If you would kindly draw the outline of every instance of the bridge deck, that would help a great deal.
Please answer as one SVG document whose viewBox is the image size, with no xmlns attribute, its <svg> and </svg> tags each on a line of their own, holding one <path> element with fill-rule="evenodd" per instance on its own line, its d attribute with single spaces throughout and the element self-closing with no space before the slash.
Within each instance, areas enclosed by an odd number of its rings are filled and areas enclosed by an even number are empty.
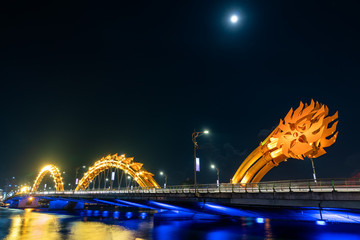
<svg viewBox="0 0 360 240">
<path fill-rule="evenodd" d="M 103 190 L 70 191 L 54 192 L 37 192 L 31 193 L 31 195 L 40 196 L 65 197 L 69 198 L 86 199 L 96 198 L 109 199 L 148 200 L 155 200 L 167 202 L 214 202 L 232 205 L 251 205 L 299 207 L 319 207 L 360 209 L 360 185 L 350 184 L 336 184 L 333 180 L 327 184 L 320 183 L 300 182 L 295 183 L 287 182 L 251 184 L 246 186 L 227 184 L 222 184 L 218 187 L 215 185 L 199 185 L 196 193 L 193 186 L 171 186 L 165 189 L 161 188 L 157 189 L 137 189 Z"/>
</svg>

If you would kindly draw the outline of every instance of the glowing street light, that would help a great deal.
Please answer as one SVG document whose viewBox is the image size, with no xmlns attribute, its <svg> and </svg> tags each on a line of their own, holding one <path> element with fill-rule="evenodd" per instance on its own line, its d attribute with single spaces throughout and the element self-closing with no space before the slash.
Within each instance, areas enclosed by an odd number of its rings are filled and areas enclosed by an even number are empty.
<svg viewBox="0 0 360 240">
<path fill-rule="evenodd" d="M 209 130 L 205 130 L 202 132 L 196 132 L 194 128 L 194 132 L 192 134 L 192 139 L 194 146 L 194 187 L 195 195 L 197 195 L 197 190 L 196 183 L 197 185 L 196 176 L 196 172 L 199 171 L 200 171 L 200 161 L 196 156 L 196 150 L 200 148 L 199 147 L 197 143 L 196 138 L 204 134 L 209 134 Z"/>
<path fill-rule="evenodd" d="M 217 167 L 213 164 L 211 164 L 211 168 L 214 169 L 218 170 L 217 171 L 217 187 L 219 187 L 220 186 L 219 181 L 219 168 Z"/>
<path fill-rule="evenodd" d="M 165 190 L 167 183 L 167 175 L 165 173 L 161 171 L 159 174 L 160 174 L 160 175 L 165 177 L 164 188 Z"/>
<path fill-rule="evenodd" d="M 129 176 L 131 175 L 127 176 L 128 181 L 127 188 L 128 190 L 130 186 L 131 191 L 133 189 L 132 180 L 131 176 Z"/>
</svg>

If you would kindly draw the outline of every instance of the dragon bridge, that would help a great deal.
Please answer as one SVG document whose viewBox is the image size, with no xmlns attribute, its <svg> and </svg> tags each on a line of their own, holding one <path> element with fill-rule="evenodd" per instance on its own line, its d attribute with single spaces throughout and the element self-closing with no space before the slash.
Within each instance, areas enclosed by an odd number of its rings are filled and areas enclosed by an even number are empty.
<svg viewBox="0 0 360 240">
<path fill-rule="evenodd" d="M 55 185 L 56 191 L 64 191 L 64 186 L 61 175 L 59 170 L 55 165 L 51 164 L 49 164 L 42 168 L 37 177 L 32 188 L 31 189 L 32 192 L 36 192 L 42 180 L 47 173 L 50 173 L 54 181 Z"/>
<path fill-rule="evenodd" d="M 337 138 L 338 132 L 335 133 L 338 120 L 338 111 L 332 116 L 328 116 L 329 111 L 327 106 L 311 100 L 310 105 L 301 103 L 299 107 L 294 112 L 292 107 L 286 116 L 266 139 L 244 160 L 231 180 L 233 184 L 239 183 L 243 184 L 260 182 L 264 175 L 280 163 L 290 158 L 301 159 L 302 161 L 305 157 L 312 158 L 316 158 L 326 153 L 324 148 L 333 144 Z"/>
<path fill-rule="evenodd" d="M 142 188 L 161 188 L 158 184 L 153 178 L 153 174 L 143 169 L 143 163 L 133 162 L 134 157 L 126 158 L 124 154 L 119 156 L 116 154 L 114 155 L 109 155 L 100 159 L 100 160 L 96 161 L 94 165 L 90 167 L 88 171 L 86 172 L 76 188 L 75 191 L 83 190 L 87 189 L 91 181 L 102 172 L 108 169 L 112 168 L 116 168 L 121 170 L 125 172 L 125 174 L 129 174 Z"/>
</svg>

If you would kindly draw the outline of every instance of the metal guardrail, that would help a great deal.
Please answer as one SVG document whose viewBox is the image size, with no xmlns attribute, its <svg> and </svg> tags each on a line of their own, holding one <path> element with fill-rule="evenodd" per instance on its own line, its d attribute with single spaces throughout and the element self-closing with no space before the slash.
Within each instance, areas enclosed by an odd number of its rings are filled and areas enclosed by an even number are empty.
<svg viewBox="0 0 360 240">
<path fill-rule="evenodd" d="M 335 191 L 340 192 L 360 192 L 360 179 L 323 179 L 316 182 L 313 180 L 277 181 L 241 184 L 221 183 L 219 187 L 215 184 L 198 184 L 196 189 L 198 193 L 255 193 L 275 193 L 298 192 L 331 192 Z M 73 195 L 96 194 L 116 194 L 149 193 L 174 194 L 195 193 L 194 185 L 173 185 L 166 188 L 150 189 L 144 189 L 139 187 L 115 189 L 101 189 L 95 190 L 75 191 L 71 190 L 63 191 L 46 191 L 29 193 L 36 195 L 56 195 L 69 194 Z"/>
</svg>

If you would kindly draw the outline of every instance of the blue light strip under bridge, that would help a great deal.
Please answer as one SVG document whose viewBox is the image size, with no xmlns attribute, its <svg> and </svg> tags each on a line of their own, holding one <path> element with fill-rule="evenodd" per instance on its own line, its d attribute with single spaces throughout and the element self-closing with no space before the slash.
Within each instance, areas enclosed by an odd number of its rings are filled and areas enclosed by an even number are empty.
<svg viewBox="0 0 360 240">
<path fill-rule="evenodd" d="M 123 205 L 123 204 L 116 203 L 109 201 L 102 200 L 98 199 L 93 199 L 93 200 L 101 203 L 105 203 L 111 205 L 120 206 L 125 207 L 129 207 L 127 205 Z"/>
<path fill-rule="evenodd" d="M 168 204 L 164 203 L 157 202 L 155 201 L 150 201 L 152 200 L 148 201 L 149 204 L 153 206 L 156 206 L 157 209 L 164 209 L 176 211 L 192 212 L 192 213 L 196 212 L 196 211 L 189 209 L 184 208 L 173 205 Z"/>
<path fill-rule="evenodd" d="M 129 206 L 143 208 L 151 209 L 155 209 L 155 208 L 145 205 L 131 202 L 118 199 L 116 199 L 114 200 L 123 204 L 125 204 Z"/>
</svg>

